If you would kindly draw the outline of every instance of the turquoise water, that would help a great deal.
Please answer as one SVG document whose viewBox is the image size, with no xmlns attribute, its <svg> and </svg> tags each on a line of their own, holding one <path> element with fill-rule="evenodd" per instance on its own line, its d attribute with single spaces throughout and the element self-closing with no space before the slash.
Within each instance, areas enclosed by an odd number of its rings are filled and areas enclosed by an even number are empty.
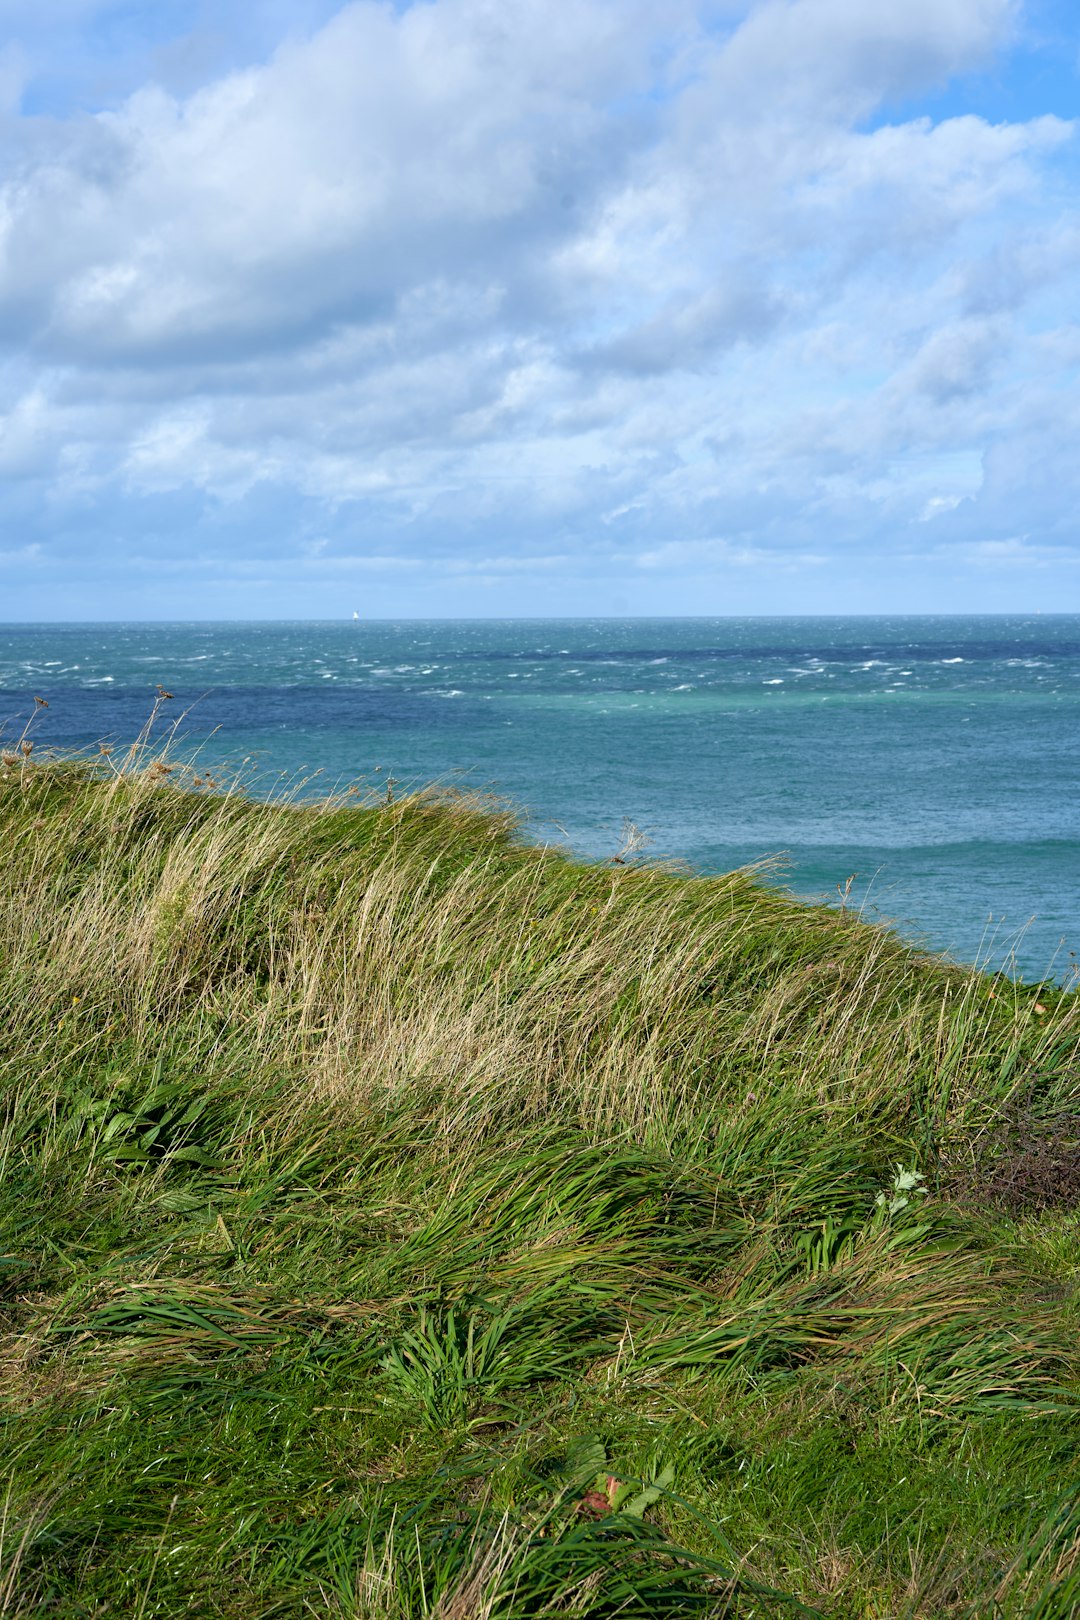
<svg viewBox="0 0 1080 1620">
<path fill-rule="evenodd" d="M 648 853 L 682 858 L 706 872 L 782 854 L 781 879 L 801 894 L 833 899 L 854 873 L 850 897 L 870 915 L 890 918 L 906 937 L 994 966 L 1014 964 L 1026 977 L 1069 976 L 1080 941 L 1080 615 L 1035 617 L 658 619 L 18 626 L 0 630 L 0 719 L 7 739 L 18 735 L 38 693 L 49 701 L 33 730 L 39 747 L 129 741 L 148 718 L 157 682 L 176 694 L 161 719 L 183 712 L 181 739 L 203 741 L 206 760 L 253 763 L 269 788 L 285 773 L 318 773 L 309 792 L 390 774 L 403 785 L 438 780 L 496 789 L 528 811 L 532 833 L 595 857 L 615 852 L 627 817 L 652 839 Z"/>
</svg>

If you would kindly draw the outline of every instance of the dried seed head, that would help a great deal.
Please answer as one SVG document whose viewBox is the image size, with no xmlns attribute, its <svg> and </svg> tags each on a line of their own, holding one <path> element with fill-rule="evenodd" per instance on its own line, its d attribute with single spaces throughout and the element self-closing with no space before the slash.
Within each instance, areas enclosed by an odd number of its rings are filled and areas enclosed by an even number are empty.
<svg viewBox="0 0 1080 1620">
<path fill-rule="evenodd" d="M 49 706 L 47 700 L 35 694 L 34 699 L 35 705 L 42 708 L 48 708 Z"/>
<path fill-rule="evenodd" d="M 34 745 L 32 741 L 28 739 L 23 739 L 20 744 L 20 751 L 24 757 L 29 757 L 32 752 Z"/>
</svg>

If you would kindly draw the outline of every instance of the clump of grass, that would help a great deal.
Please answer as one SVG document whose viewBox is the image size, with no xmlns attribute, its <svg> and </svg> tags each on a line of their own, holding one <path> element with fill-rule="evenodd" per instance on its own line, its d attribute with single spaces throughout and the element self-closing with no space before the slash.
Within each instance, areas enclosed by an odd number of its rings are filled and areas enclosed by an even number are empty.
<svg viewBox="0 0 1080 1620">
<path fill-rule="evenodd" d="M 0 1055 L 0 1351 L 8 1490 L 0 1587 L 6 1612 L 264 1615 L 788 1614 L 1004 1614 L 1069 1612 L 1073 1529 L 1062 1495 L 1080 1454 L 1074 1307 L 1080 1251 L 1064 1191 L 1011 1203 L 998 1193 L 1016 1118 L 1038 1145 L 1080 1112 L 1080 1025 L 1075 994 L 990 979 L 915 951 L 851 914 L 802 905 L 742 871 L 706 880 L 636 858 L 591 866 L 522 842 L 506 809 L 452 793 L 265 805 L 139 750 L 120 761 L 46 763 L 19 752 L 0 765 L 0 820 L 11 855 L 0 876 L 0 989 L 7 1037 Z"/>
</svg>

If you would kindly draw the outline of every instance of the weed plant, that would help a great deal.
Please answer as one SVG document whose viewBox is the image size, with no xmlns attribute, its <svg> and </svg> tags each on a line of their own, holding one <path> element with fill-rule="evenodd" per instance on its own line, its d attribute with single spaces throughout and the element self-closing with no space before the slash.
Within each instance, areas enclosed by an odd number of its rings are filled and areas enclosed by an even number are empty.
<svg viewBox="0 0 1080 1620">
<path fill-rule="evenodd" d="M 1080 1443 L 1076 1189 L 1045 1144 L 1080 1138 L 1080 1024 L 1075 993 L 989 977 L 916 951 L 852 914 L 800 904 L 745 871 L 704 879 L 636 859 L 589 865 L 521 841 L 506 809 L 448 793 L 271 805 L 216 788 L 165 758 L 40 763 L 20 749 L 0 767 L 0 1008 L 0 1382 L 4 1487 L 0 1521 L 0 1611 L 6 1614 L 410 1617 L 754 1615 L 1062 1617 L 1080 1612 Z"/>
</svg>

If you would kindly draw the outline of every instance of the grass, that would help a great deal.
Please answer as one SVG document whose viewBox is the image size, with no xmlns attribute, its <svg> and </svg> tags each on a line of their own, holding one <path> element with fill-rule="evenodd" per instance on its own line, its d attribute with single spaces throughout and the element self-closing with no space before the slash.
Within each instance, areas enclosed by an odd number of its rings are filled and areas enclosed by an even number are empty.
<svg viewBox="0 0 1080 1620">
<path fill-rule="evenodd" d="M 589 865 L 522 843 L 506 810 L 450 794 L 273 806 L 214 789 L 169 760 L 42 762 L 16 752 L 0 768 L 0 1007 L 0 1396 L 0 1614 L 416 1617 L 591 1615 L 1069 1616 L 1080 1610 L 1080 1230 L 1071 1142 L 1080 1132 L 1080 1021 L 1075 993 L 988 977 L 917 952 L 849 913 L 802 905 L 743 872 L 705 879 L 635 860 Z"/>
</svg>

